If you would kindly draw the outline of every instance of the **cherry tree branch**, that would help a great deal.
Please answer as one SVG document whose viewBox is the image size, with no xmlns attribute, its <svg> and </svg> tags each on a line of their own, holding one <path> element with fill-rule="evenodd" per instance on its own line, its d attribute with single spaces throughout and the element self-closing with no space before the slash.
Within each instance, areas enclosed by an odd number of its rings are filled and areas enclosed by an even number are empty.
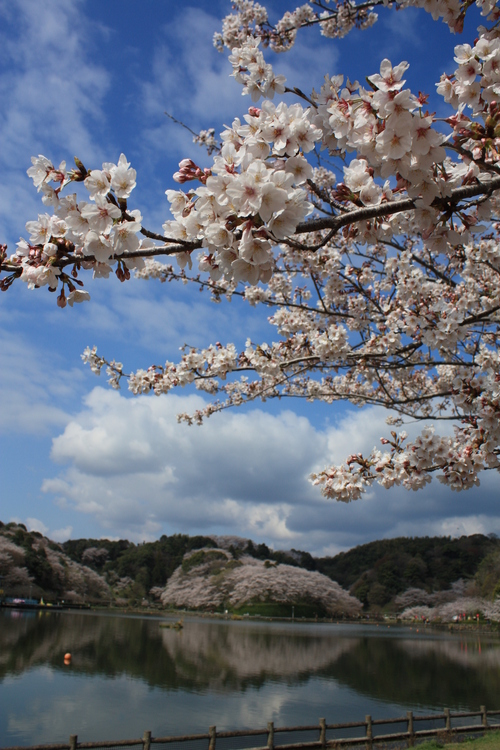
<svg viewBox="0 0 500 750">
<path fill-rule="evenodd" d="M 383 217 L 410 210 L 414 210 L 418 208 L 414 199 L 408 198 L 400 200 L 389 201 L 373 206 L 354 209 L 340 216 L 318 218 L 299 223 L 294 233 L 299 234 L 329 229 L 336 233 L 343 227 L 361 221 Z M 490 196 L 494 192 L 500 189 L 500 176 L 493 178 L 486 183 L 478 183 L 474 185 L 468 185 L 453 189 L 447 197 L 435 199 L 431 207 L 443 210 L 456 210 L 459 202 L 464 199 L 482 195 Z M 312 246 L 307 250 L 314 250 L 317 246 Z"/>
</svg>

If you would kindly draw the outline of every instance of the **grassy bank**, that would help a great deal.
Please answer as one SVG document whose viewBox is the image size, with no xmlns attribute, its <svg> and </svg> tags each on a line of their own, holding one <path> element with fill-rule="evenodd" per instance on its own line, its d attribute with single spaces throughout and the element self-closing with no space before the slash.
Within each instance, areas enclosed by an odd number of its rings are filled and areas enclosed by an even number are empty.
<svg viewBox="0 0 500 750">
<path fill-rule="evenodd" d="M 421 743 L 417 746 L 419 750 L 438 750 L 444 747 L 448 750 L 497 750 L 500 746 L 500 731 L 492 731 L 486 733 L 484 736 L 476 738 L 467 738 L 458 742 L 446 743 L 441 740 L 432 740 Z"/>
</svg>

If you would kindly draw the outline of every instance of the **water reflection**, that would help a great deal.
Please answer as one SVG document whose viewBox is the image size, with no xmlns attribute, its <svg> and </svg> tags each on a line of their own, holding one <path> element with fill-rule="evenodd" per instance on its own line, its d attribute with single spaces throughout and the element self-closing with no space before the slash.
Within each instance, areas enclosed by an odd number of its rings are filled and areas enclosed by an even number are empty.
<svg viewBox="0 0 500 750">
<path fill-rule="evenodd" d="M 417 706 L 448 707 L 453 709 L 477 710 L 480 704 L 493 708 L 500 707 L 500 645 L 497 640 L 486 640 L 476 636 L 444 636 L 438 633 L 419 636 L 415 633 L 412 638 L 391 637 L 379 638 L 363 638 L 349 654 L 347 659 L 343 654 L 330 669 L 331 676 L 356 691 L 377 699 Z"/>
<path fill-rule="evenodd" d="M 125 674 L 139 678 L 150 685 L 169 689 L 212 690 L 244 690 L 248 685 L 259 686 L 270 680 L 300 682 L 333 663 L 344 653 L 355 647 L 359 639 L 310 628 L 270 627 L 266 624 L 195 620 L 188 620 L 181 631 L 162 628 L 158 619 L 80 614 L 56 612 L 23 617 L 4 617 L 0 633 L 0 679 L 7 674 L 19 674 L 39 664 L 49 664 L 56 669 L 68 670 L 62 659 L 67 651 L 72 653 L 72 672 L 114 676 Z"/>
<path fill-rule="evenodd" d="M 397 716 L 409 709 L 477 709 L 480 704 L 500 709 L 500 645 L 499 640 L 396 628 L 338 625 L 318 625 L 212 621 L 186 618 L 182 631 L 159 628 L 159 618 L 131 617 L 89 613 L 45 612 L 20 613 L 5 611 L 0 613 L 0 746 L 66 740 L 69 733 L 78 733 L 83 740 L 139 736 L 148 728 L 158 735 L 205 731 L 210 723 L 225 728 L 264 726 L 270 719 L 279 724 L 309 724 L 324 715 L 329 722 L 356 720 L 368 713 L 380 717 Z M 63 656 L 68 650 L 73 655 L 71 666 L 64 665 Z"/>
</svg>

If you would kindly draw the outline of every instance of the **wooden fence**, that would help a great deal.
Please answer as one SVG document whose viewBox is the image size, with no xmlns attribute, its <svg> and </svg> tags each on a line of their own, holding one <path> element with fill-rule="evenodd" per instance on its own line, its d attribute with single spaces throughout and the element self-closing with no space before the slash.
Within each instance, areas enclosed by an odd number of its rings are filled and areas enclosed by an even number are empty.
<svg viewBox="0 0 500 750">
<path fill-rule="evenodd" d="M 152 737 L 151 732 L 146 730 L 142 738 L 113 741 L 89 742 L 79 742 L 77 735 L 71 735 L 68 743 L 46 744 L 27 747 L 23 746 L 9 747 L 2 750 L 95 750 L 103 748 L 114 748 L 142 746 L 142 750 L 153 750 L 152 745 L 181 745 L 185 743 L 196 743 L 198 750 L 216 750 L 218 740 L 223 740 L 223 750 L 299 750 L 335 748 L 364 745 L 366 750 L 372 750 L 373 746 L 382 743 L 403 742 L 412 747 L 419 741 L 435 737 L 447 740 L 458 734 L 470 734 L 500 728 L 500 719 L 493 723 L 489 721 L 488 717 L 500 716 L 500 710 L 487 711 L 485 706 L 481 706 L 478 712 L 452 712 L 445 708 L 443 714 L 415 715 L 409 710 L 404 717 L 385 719 L 374 719 L 368 714 L 363 721 L 331 724 L 327 724 L 325 719 L 320 719 L 319 724 L 295 727 L 276 727 L 270 721 L 265 729 L 230 731 L 217 731 L 215 726 L 209 727 L 208 733 L 191 735 L 160 737 Z M 288 736 L 281 743 L 279 735 L 290 735 L 318 732 L 318 739 L 289 742 Z M 376 727 L 394 724 L 406 724 L 406 730 L 394 733 L 377 733 Z M 353 730 L 364 728 L 364 734 L 357 736 L 331 736 L 345 730 Z M 243 740 L 259 736 L 265 737 L 265 744 L 250 746 Z M 415 725 L 420 722 L 432 723 L 444 722 L 441 726 L 418 730 Z M 460 723 L 465 719 L 479 719 L 476 723 Z M 235 742 L 227 743 L 234 738 Z"/>
</svg>

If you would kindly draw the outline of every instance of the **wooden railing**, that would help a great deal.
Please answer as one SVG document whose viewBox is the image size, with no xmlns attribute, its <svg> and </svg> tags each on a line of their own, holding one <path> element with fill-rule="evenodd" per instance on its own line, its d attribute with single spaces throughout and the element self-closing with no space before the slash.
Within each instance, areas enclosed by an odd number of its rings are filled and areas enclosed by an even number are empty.
<svg viewBox="0 0 500 750">
<path fill-rule="evenodd" d="M 458 734 L 470 734 L 500 728 L 500 719 L 492 724 L 487 717 L 500 717 L 500 710 L 487 711 L 485 706 L 481 706 L 479 712 L 452 712 L 445 708 L 443 714 L 415 715 L 409 710 L 404 717 L 385 719 L 374 719 L 368 714 L 364 721 L 327 724 L 324 718 L 319 720 L 319 724 L 295 727 L 274 727 L 274 722 L 269 722 L 266 728 L 250 730 L 226 731 L 217 731 L 215 726 L 210 726 L 208 733 L 181 736 L 153 737 L 150 731 L 144 732 L 143 738 L 135 739 L 93 742 L 79 742 L 77 735 L 71 735 L 68 743 L 64 743 L 9 747 L 2 750 L 95 750 L 102 748 L 115 748 L 137 746 L 142 746 L 143 750 L 152 750 L 152 745 L 182 744 L 188 742 L 198 742 L 200 750 L 216 750 L 218 740 L 239 739 L 262 736 L 266 739 L 265 744 L 256 745 L 250 749 L 245 742 L 245 750 L 297 750 L 335 748 L 362 745 L 368 750 L 377 744 L 404 740 L 412 748 L 417 741 L 434 737 L 449 739 Z M 279 742 L 279 735 L 312 732 L 318 731 L 318 739 L 298 742 Z M 380 725 L 406 724 L 406 731 L 379 735 L 374 728 Z M 364 735 L 352 737 L 332 736 L 347 729 L 352 730 L 364 728 Z M 418 730 L 415 727 L 418 722 L 440 722 L 444 722 L 443 726 Z M 456 720 L 478 718 L 479 722 L 471 724 L 457 724 Z M 244 746 L 236 742 L 231 744 L 231 750 L 236 750 Z M 226 741 L 224 745 L 225 750 L 229 748 Z"/>
</svg>

